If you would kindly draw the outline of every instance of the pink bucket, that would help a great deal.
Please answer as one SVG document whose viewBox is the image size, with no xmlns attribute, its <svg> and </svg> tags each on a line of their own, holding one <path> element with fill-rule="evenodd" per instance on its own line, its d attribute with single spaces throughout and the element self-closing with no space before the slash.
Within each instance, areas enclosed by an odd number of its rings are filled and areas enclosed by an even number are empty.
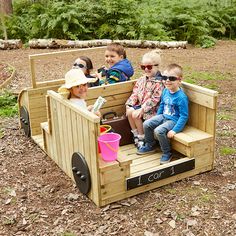
<svg viewBox="0 0 236 236">
<path fill-rule="evenodd" d="M 107 133 L 103 134 L 98 137 L 98 141 L 101 152 L 101 153 L 103 160 L 108 162 L 113 161 L 117 159 L 118 150 L 121 137 L 119 134 L 115 133 Z"/>
</svg>

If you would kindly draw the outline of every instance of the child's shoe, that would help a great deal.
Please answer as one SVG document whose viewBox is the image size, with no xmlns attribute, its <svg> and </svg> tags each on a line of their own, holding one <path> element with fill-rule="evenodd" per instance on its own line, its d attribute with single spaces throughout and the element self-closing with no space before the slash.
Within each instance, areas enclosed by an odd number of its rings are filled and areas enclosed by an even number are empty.
<svg viewBox="0 0 236 236">
<path fill-rule="evenodd" d="M 168 154 L 164 154 L 161 156 L 160 163 L 161 164 L 165 164 L 170 162 L 172 158 L 172 154 L 170 153 L 166 153 Z"/>
<path fill-rule="evenodd" d="M 150 153 L 154 153 L 157 149 L 157 147 L 155 146 L 150 146 L 146 143 L 145 145 L 139 148 L 138 147 L 137 153 L 138 155 L 142 155 Z"/>
<path fill-rule="evenodd" d="M 145 142 L 144 143 L 144 139 L 140 139 L 139 137 L 137 147 L 138 149 L 144 146 Z"/>
<path fill-rule="evenodd" d="M 138 147 L 138 143 L 139 141 L 138 136 L 133 136 L 134 145 L 137 147 Z"/>
</svg>

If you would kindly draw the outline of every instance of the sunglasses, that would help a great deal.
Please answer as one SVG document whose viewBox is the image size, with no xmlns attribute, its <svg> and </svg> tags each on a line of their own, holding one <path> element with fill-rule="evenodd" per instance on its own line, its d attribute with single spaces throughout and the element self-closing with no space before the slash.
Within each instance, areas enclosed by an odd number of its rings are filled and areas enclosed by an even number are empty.
<svg viewBox="0 0 236 236">
<path fill-rule="evenodd" d="M 86 68 L 86 66 L 82 64 L 76 63 L 74 63 L 73 66 L 76 67 L 82 68 Z"/>
<path fill-rule="evenodd" d="M 152 70 L 153 66 L 159 66 L 159 64 L 154 64 L 156 65 L 140 65 L 140 67 L 143 71 L 144 70 L 147 68 L 148 70 Z"/>
<path fill-rule="evenodd" d="M 178 80 L 182 80 L 180 78 L 172 76 L 161 76 L 161 79 L 165 81 L 168 79 L 169 81 L 173 81 L 171 82 Z"/>
</svg>

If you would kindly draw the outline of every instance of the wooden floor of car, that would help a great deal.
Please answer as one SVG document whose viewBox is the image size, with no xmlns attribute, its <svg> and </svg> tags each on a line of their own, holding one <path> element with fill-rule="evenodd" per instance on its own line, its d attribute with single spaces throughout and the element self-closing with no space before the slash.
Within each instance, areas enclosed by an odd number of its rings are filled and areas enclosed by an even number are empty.
<svg viewBox="0 0 236 236">
<path fill-rule="evenodd" d="M 162 153 L 160 149 L 159 150 L 158 148 L 156 152 L 143 155 L 138 155 L 137 152 L 137 148 L 132 144 L 128 145 L 119 147 L 119 152 L 118 156 L 119 156 L 118 160 L 122 159 L 131 160 L 132 162 L 130 165 L 130 177 L 136 176 L 144 174 L 148 172 L 154 171 L 157 167 L 158 166 L 160 166 L 160 160 Z M 173 156 L 171 162 L 185 157 L 185 156 L 177 152 L 173 152 Z"/>
</svg>

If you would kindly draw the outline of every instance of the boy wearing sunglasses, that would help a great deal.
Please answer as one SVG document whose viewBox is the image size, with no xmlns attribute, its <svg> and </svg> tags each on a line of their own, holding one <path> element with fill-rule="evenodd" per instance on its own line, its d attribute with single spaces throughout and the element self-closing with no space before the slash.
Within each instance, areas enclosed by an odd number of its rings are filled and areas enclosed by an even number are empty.
<svg viewBox="0 0 236 236">
<path fill-rule="evenodd" d="M 148 119 L 155 115 L 158 105 L 160 101 L 161 94 L 164 87 L 160 78 L 159 65 L 161 61 L 159 50 L 153 50 L 143 55 L 140 67 L 144 72 L 143 76 L 137 80 L 132 93 L 126 103 L 126 114 L 128 118 L 132 131 L 134 139 L 135 146 L 140 147 L 144 144 L 144 138 L 143 121 Z"/>
<path fill-rule="evenodd" d="M 180 87 L 182 76 L 182 67 L 176 64 L 170 64 L 164 72 L 162 77 L 162 81 L 163 81 L 166 88 L 163 91 L 161 98 L 161 102 L 156 116 L 144 122 L 145 144 L 143 147 L 139 148 L 137 154 L 145 154 L 155 152 L 157 148 L 156 145 L 156 139 L 159 141 L 160 147 L 163 153 L 159 164 L 164 164 L 170 162 L 172 157 L 170 141 L 169 139 L 173 137 L 178 132 L 182 131 L 188 119 L 189 114 L 188 109 L 188 98 Z"/>
</svg>

